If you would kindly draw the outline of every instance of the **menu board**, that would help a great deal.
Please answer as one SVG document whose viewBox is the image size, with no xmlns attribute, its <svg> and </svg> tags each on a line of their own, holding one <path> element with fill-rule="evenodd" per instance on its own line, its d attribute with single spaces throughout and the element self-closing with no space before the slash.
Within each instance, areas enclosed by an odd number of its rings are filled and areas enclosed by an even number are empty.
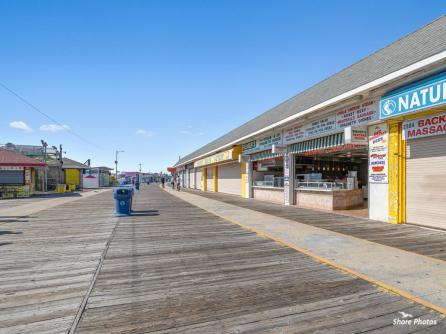
<svg viewBox="0 0 446 334">
<path fill-rule="evenodd" d="M 388 142 L 389 138 L 388 135 L 389 131 L 387 123 L 381 123 L 376 125 L 370 126 L 368 130 L 369 136 L 368 138 L 369 142 L 369 183 L 388 183 Z"/>
<path fill-rule="evenodd" d="M 284 144 L 289 144 L 302 141 L 303 140 L 339 132 L 341 132 L 348 127 L 357 127 L 366 124 L 379 118 L 378 108 L 379 108 L 377 100 L 371 100 L 360 103 L 338 110 L 327 116 L 308 123 L 298 123 L 288 128 L 284 132 Z"/>
</svg>

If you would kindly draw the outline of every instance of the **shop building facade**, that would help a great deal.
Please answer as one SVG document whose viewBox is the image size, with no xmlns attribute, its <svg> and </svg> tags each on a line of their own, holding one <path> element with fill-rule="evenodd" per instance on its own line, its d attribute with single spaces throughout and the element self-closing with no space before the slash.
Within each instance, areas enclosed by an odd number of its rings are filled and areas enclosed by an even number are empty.
<svg viewBox="0 0 446 334">
<path fill-rule="evenodd" d="M 0 199 L 27 197 L 34 195 L 38 181 L 36 176 L 39 170 L 43 170 L 45 168 L 46 164 L 35 159 L 27 157 L 13 151 L 0 148 Z"/>
<path fill-rule="evenodd" d="M 386 122 L 389 133 L 388 148 L 389 155 L 388 168 L 391 172 L 388 176 L 388 221 L 395 223 L 414 223 L 432 227 L 446 229 L 446 208 L 445 204 L 446 194 L 446 181 L 444 177 L 446 170 L 446 72 L 440 72 L 403 86 L 384 95 L 381 100 L 380 107 L 380 117 Z"/>
<path fill-rule="evenodd" d="M 394 223 L 411 223 L 446 229 L 444 217 L 446 212 L 443 203 L 446 193 L 442 176 L 446 170 L 445 108 L 446 104 L 446 17 L 443 17 L 367 57 L 203 147 L 179 160 L 175 166 L 179 170 L 189 170 L 187 188 L 226 193 L 275 203 L 327 210 L 346 210 L 363 207 L 367 209 L 369 218 Z M 233 153 L 229 161 L 216 161 L 217 157 L 236 147 L 239 151 L 238 160 Z M 196 176 L 191 183 L 191 175 Z"/>
</svg>

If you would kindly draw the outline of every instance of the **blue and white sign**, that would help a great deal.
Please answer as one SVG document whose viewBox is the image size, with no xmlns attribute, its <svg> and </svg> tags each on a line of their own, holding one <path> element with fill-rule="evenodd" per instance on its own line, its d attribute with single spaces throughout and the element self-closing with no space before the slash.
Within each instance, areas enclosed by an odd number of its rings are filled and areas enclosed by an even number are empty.
<svg viewBox="0 0 446 334">
<path fill-rule="evenodd" d="M 443 73 L 434 77 L 412 85 L 382 97 L 380 103 L 380 119 L 385 119 L 398 116 L 404 114 L 409 113 L 441 105 L 446 103 L 446 73 Z"/>
</svg>

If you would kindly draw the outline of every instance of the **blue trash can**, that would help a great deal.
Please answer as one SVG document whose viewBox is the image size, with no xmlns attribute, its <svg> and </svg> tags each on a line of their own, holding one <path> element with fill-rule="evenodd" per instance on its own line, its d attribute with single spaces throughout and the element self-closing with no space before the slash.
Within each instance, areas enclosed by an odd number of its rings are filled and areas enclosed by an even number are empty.
<svg viewBox="0 0 446 334">
<path fill-rule="evenodd" d="M 130 187 L 116 187 L 114 188 L 113 189 L 113 194 L 115 201 L 115 215 L 118 216 L 125 216 L 130 215 L 132 206 L 133 189 Z"/>
</svg>

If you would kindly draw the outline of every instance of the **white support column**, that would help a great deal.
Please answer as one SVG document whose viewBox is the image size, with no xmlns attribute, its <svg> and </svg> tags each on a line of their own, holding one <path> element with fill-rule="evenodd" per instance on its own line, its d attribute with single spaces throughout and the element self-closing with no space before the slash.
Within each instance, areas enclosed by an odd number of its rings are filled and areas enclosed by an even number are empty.
<svg viewBox="0 0 446 334">
<path fill-rule="evenodd" d="M 250 159 L 246 164 L 246 176 L 247 180 L 246 181 L 246 185 L 247 189 L 246 190 L 247 198 L 253 198 L 253 194 L 252 190 L 253 180 L 252 161 Z"/>
<path fill-rule="evenodd" d="M 287 205 L 293 205 L 294 203 L 294 185 L 295 163 L 295 159 L 294 154 L 288 153 L 284 155 L 284 160 L 283 158 L 284 164 L 284 204 Z"/>
</svg>

